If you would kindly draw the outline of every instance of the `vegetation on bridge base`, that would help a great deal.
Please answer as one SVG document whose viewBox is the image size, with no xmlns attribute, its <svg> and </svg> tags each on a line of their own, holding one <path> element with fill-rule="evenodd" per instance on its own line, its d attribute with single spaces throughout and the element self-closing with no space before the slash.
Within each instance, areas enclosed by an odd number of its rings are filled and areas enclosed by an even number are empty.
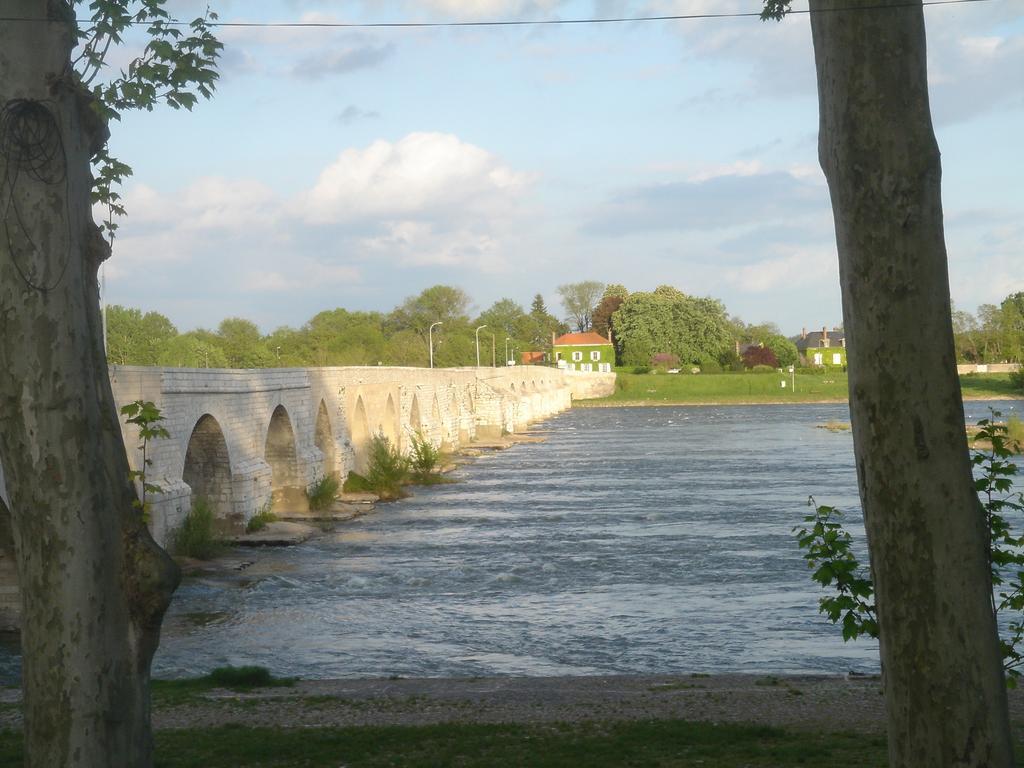
<svg viewBox="0 0 1024 768">
<path fill-rule="evenodd" d="M 430 485 L 453 482 L 436 470 L 444 455 L 418 432 L 412 439 L 412 450 L 409 456 L 403 456 L 387 437 L 377 434 L 370 440 L 368 466 L 365 474 L 349 472 L 342 489 L 347 493 L 369 492 L 375 494 L 382 500 L 394 500 L 404 498 L 410 495 L 403 488 L 407 485 Z"/>
<path fill-rule="evenodd" d="M 176 555 L 203 560 L 208 560 L 219 554 L 221 548 L 216 531 L 216 524 L 215 515 L 212 507 L 206 499 L 198 498 L 193 500 L 192 507 L 175 535 L 174 544 L 174 550 Z"/>
<path fill-rule="evenodd" d="M 316 511 L 326 509 L 333 504 L 341 487 L 337 474 L 329 473 L 312 483 L 305 491 L 310 509 Z"/>
</svg>

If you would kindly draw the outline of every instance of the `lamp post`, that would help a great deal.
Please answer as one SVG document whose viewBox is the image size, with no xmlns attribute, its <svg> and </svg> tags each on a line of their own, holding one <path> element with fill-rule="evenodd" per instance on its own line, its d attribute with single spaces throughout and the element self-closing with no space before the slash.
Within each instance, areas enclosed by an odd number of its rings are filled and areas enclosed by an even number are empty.
<svg viewBox="0 0 1024 768">
<path fill-rule="evenodd" d="M 791 392 L 795 393 L 795 366 L 791 364 L 788 368 L 788 371 L 791 375 Z"/>
<path fill-rule="evenodd" d="M 506 336 L 505 345 L 505 361 L 507 367 L 509 360 L 509 346 L 510 338 Z"/>
<path fill-rule="evenodd" d="M 475 332 L 476 346 L 476 366 L 480 368 L 480 354 L 479 335 L 479 331 L 487 327 L 487 324 L 477 327 Z"/>
<path fill-rule="evenodd" d="M 492 368 L 496 368 L 496 337 L 494 333 L 492 333 Z"/>
<path fill-rule="evenodd" d="M 434 327 L 443 324 L 443 321 L 438 321 L 429 326 L 428 332 L 428 338 L 430 357 L 430 367 L 432 370 L 434 366 L 433 357 L 433 353 L 432 332 Z"/>
</svg>

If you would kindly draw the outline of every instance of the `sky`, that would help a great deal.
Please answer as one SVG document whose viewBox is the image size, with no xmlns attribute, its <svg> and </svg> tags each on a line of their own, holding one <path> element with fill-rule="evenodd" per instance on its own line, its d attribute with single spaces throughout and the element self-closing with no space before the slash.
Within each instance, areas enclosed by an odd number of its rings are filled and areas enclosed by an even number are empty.
<svg viewBox="0 0 1024 768">
<path fill-rule="evenodd" d="M 284 325 L 298 327 L 320 310 L 388 310 L 433 284 L 457 285 L 471 295 L 477 313 L 506 296 L 528 307 L 537 292 L 561 315 L 557 285 L 584 280 L 623 284 L 633 292 L 670 284 L 690 294 L 716 297 L 745 322 L 776 322 L 787 335 L 843 322 L 828 188 L 817 162 L 817 101 L 808 15 L 794 15 L 779 23 L 740 18 L 543 26 L 391 29 L 225 28 L 217 33 L 225 45 L 216 95 L 190 112 L 161 109 L 128 115 L 112 126 L 111 152 L 135 169 L 123 192 L 127 210 L 105 272 L 107 302 L 162 312 L 182 331 L 215 326 L 226 316 L 246 316 L 267 332 Z M 931 104 L 943 165 L 943 192 L 952 299 L 968 312 L 1024 287 L 1024 1 L 988 1 L 926 8 Z M 356 0 L 349 2 L 210 0 L 222 21 L 418 22 L 557 19 L 759 11 L 761 0 Z M 202 12 L 206 2 L 167 0 L 173 16 L 187 20 Z M 132 40 L 109 57 L 112 67 L 122 67 L 138 50 Z"/>
</svg>

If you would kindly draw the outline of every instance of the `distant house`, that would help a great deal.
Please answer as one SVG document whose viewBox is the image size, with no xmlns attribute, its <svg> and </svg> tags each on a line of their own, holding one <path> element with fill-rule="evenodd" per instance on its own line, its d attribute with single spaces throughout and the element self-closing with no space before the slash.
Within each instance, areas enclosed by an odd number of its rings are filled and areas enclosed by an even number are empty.
<svg viewBox="0 0 1024 768">
<path fill-rule="evenodd" d="M 521 364 L 526 365 L 542 365 L 547 363 L 548 359 L 548 353 L 539 351 L 526 351 L 521 353 Z"/>
<path fill-rule="evenodd" d="M 553 339 L 552 345 L 555 365 L 560 368 L 588 372 L 611 372 L 615 358 L 614 347 L 610 339 L 605 338 L 593 331 L 580 333 L 569 333 Z"/>
<path fill-rule="evenodd" d="M 824 326 L 821 331 L 807 332 L 805 328 L 800 336 L 794 340 L 797 349 L 807 366 L 842 367 L 847 366 L 847 355 L 845 335 L 841 329 L 834 328 L 830 331 Z"/>
</svg>

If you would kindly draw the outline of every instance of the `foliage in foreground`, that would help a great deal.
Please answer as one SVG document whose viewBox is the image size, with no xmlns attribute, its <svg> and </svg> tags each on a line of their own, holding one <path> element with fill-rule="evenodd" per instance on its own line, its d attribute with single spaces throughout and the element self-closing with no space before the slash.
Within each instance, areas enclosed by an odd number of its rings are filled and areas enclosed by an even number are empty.
<svg viewBox="0 0 1024 768">
<path fill-rule="evenodd" d="M 419 726 L 272 729 L 229 726 L 216 728 L 157 731 L 155 764 L 161 768 L 223 768 L 273 766 L 277 768 L 375 768 L 379 766 L 528 766 L 540 768 L 619 768 L 623 766 L 692 766 L 786 768 L 793 766 L 883 766 L 887 763 L 885 736 L 842 733 L 797 733 L 764 726 L 664 721 L 556 723 L 523 725 L 501 724 L 450 724 Z M 0 757 L 15 765 L 20 756 L 20 733 L 0 732 Z"/>
<path fill-rule="evenodd" d="M 1024 653 L 1021 646 L 1024 639 L 1024 536 L 1016 536 L 1007 517 L 1008 513 L 1019 517 L 1024 511 L 1024 494 L 1013 489 L 1013 480 L 1019 469 L 1010 457 L 1020 451 L 1020 445 L 1010 434 L 1010 426 L 994 421 L 1000 414 L 993 410 L 992 419 L 981 419 L 972 440 L 987 447 L 982 450 L 972 449 L 971 458 L 976 470 L 975 486 L 990 533 L 988 554 L 993 585 L 998 599 L 994 596 L 992 605 L 994 613 L 1009 612 L 1012 616 L 1000 641 L 1008 686 L 1015 687 L 1024 665 Z M 797 526 L 793 530 L 809 568 L 815 569 L 811 579 L 836 593 L 819 599 L 819 610 L 835 624 L 841 623 L 844 640 L 851 640 L 863 635 L 878 638 L 873 585 L 868 567 L 861 564 L 852 550 L 852 537 L 843 527 L 840 512 L 832 507 L 817 505 L 812 497 L 808 502 L 814 511 L 804 518 L 804 527 Z"/>
<path fill-rule="evenodd" d="M 326 509 L 334 502 L 341 487 L 338 477 L 335 473 L 329 473 L 310 484 L 306 491 L 307 498 L 310 509 L 315 511 Z"/>
<path fill-rule="evenodd" d="M 216 556 L 220 550 L 220 545 L 216 535 L 215 520 L 215 515 L 212 507 L 206 499 L 197 498 L 192 501 L 192 507 L 175 536 L 174 545 L 175 554 L 202 560 L 207 560 Z"/>
</svg>

